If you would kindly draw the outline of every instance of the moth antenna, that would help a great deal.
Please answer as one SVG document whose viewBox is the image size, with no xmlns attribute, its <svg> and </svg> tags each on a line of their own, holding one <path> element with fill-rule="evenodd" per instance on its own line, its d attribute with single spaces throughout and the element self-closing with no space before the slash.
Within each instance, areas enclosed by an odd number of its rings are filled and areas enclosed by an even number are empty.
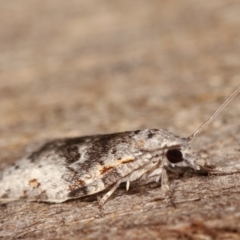
<svg viewBox="0 0 240 240">
<path fill-rule="evenodd" d="M 224 102 L 210 117 L 207 121 L 202 124 L 194 133 L 187 138 L 189 142 L 193 141 L 197 134 L 198 135 L 203 129 L 203 128 L 210 124 L 214 118 L 218 115 L 227 104 L 240 92 L 240 87 L 238 87 Z"/>
</svg>

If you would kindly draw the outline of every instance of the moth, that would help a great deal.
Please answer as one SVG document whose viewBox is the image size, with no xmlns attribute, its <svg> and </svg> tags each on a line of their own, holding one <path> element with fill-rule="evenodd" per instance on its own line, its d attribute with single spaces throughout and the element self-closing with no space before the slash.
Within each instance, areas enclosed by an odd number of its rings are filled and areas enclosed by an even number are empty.
<svg viewBox="0 0 240 240">
<path fill-rule="evenodd" d="M 1 172 L 0 177 L 0 199 L 8 201 L 19 199 L 26 199 L 31 201 L 35 201 L 57 203 L 61 203 L 71 199 L 75 199 L 94 194 L 104 190 L 108 190 L 106 194 L 101 198 L 99 203 L 101 207 L 118 187 L 121 183 L 126 182 L 126 190 L 128 190 L 131 182 L 144 180 L 147 182 L 160 181 L 162 190 L 166 193 L 169 189 L 168 178 L 168 172 L 175 168 L 182 168 L 189 167 L 197 171 L 205 168 L 205 162 L 191 149 L 190 144 L 195 138 L 240 91 L 240 86 L 218 109 L 214 114 L 191 135 L 187 138 L 183 138 L 175 135 L 169 131 L 164 129 L 150 129 L 124 132 L 102 135 L 85 136 L 81 137 L 60 139 L 53 140 L 40 145 L 14 164 Z"/>
</svg>

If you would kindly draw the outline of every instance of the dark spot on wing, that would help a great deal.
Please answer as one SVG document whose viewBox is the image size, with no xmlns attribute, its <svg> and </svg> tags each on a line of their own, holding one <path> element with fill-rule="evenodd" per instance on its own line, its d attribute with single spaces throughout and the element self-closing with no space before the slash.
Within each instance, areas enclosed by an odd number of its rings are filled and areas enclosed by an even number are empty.
<svg viewBox="0 0 240 240">
<path fill-rule="evenodd" d="M 85 136 L 72 138 L 68 138 L 62 139 L 63 143 L 63 146 L 72 145 L 80 145 L 87 142 L 91 141 L 91 139 L 96 137 L 99 135 L 96 135 L 92 136 Z"/>
<path fill-rule="evenodd" d="M 152 138 L 155 134 L 151 132 L 148 133 L 148 138 Z"/>
<path fill-rule="evenodd" d="M 15 170 L 19 169 L 19 167 L 20 166 L 16 165 L 14 167 Z"/>
<path fill-rule="evenodd" d="M 68 195 L 70 198 L 75 198 L 84 196 L 88 195 L 88 187 L 86 186 L 82 187 L 81 187 L 70 191 Z"/>
<path fill-rule="evenodd" d="M 137 134 L 141 132 L 141 130 L 136 130 L 135 129 L 134 134 Z"/>
<path fill-rule="evenodd" d="M 104 183 L 105 187 L 106 188 L 110 186 L 115 183 L 122 178 L 122 175 L 116 170 L 118 169 L 113 169 L 113 170 L 107 173 L 103 176 L 102 181 Z"/>
<path fill-rule="evenodd" d="M 79 147 L 74 145 L 72 145 L 68 146 L 64 147 L 64 146 L 59 148 L 58 151 L 60 156 L 64 158 L 65 158 L 67 164 L 69 164 L 73 163 L 77 161 L 81 158 L 81 154 L 79 152 Z"/>
<path fill-rule="evenodd" d="M 80 186 L 86 185 L 86 182 L 85 181 L 81 179 L 77 179 L 77 183 L 79 187 Z"/>
<path fill-rule="evenodd" d="M 87 193 L 87 189 L 86 182 L 83 180 L 78 178 L 73 181 L 71 181 L 69 185 L 68 186 L 68 187 L 70 191 L 69 195 L 71 194 L 76 195 L 80 197 L 86 195 Z"/>
<path fill-rule="evenodd" d="M 113 155 L 116 154 L 117 150 L 118 149 L 114 148 L 111 150 L 111 152 Z"/>
</svg>

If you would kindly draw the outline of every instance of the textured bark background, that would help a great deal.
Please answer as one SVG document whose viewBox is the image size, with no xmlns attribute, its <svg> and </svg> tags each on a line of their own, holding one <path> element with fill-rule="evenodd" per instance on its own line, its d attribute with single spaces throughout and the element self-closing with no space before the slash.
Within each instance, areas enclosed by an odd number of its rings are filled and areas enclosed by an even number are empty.
<svg viewBox="0 0 240 240">
<path fill-rule="evenodd" d="M 189 135 L 218 108 L 221 103 L 240 85 L 240 2 L 236 0 L 225 1 L 221 0 L 202 1 L 188 0 L 177 1 L 169 0 L 108 1 L 24 0 L 1 1 L 0 16 L 0 169 L 13 162 L 22 154 L 22 149 L 29 143 L 48 138 L 84 135 L 150 128 L 166 128 L 183 137 Z M 170 200 L 164 199 L 158 186 L 131 187 L 129 192 L 120 187 L 105 205 L 105 216 L 99 216 L 96 196 L 60 204 L 52 204 L 21 202 L 14 202 L 0 206 L 0 239 L 180 239 L 240 239 L 240 173 L 218 176 L 207 176 L 188 173 L 171 180 L 172 195 Z M 240 163 L 240 127 L 239 123 L 240 101 L 239 95 L 193 143 L 193 148 L 211 164 L 227 167 Z"/>
</svg>

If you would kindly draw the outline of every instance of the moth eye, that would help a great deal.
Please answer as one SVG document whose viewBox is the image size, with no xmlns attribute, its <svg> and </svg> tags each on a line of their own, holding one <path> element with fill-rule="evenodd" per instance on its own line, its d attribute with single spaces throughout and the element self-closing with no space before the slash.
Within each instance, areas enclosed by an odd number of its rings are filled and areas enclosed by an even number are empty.
<svg viewBox="0 0 240 240">
<path fill-rule="evenodd" d="M 178 149 L 170 149 L 172 150 L 168 150 L 166 154 L 166 156 L 169 161 L 169 162 L 174 163 L 178 163 L 183 161 L 183 159 L 182 152 Z"/>
</svg>

